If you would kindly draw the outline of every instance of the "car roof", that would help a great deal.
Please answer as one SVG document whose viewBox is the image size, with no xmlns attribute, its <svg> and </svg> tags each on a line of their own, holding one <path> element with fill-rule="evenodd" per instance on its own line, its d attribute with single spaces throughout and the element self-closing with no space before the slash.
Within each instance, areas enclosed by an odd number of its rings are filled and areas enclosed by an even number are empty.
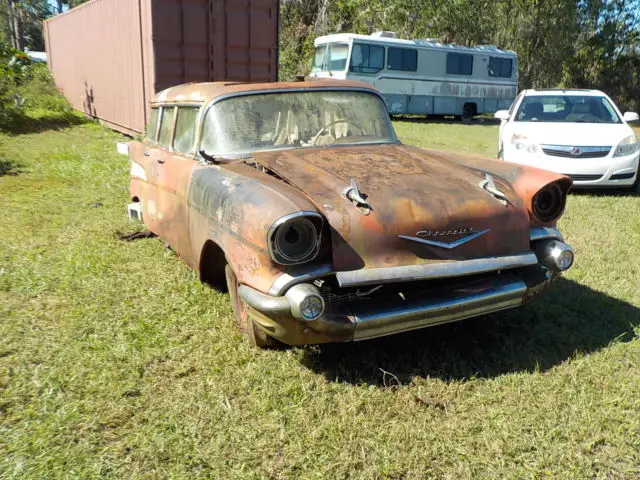
<svg viewBox="0 0 640 480">
<path fill-rule="evenodd" d="M 555 89 L 529 89 L 525 90 L 525 96 L 535 95 L 538 96 L 555 96 L 559 95 L 572 96 L 606 96 L 602 91 L 591 89 L 565 89 L 557 88 Z"/>
<path fill-rule="evenodd" d="M 307 81 L 258 83 L 228 82 L 213 82 L 189 83 L 175 86 L 158 92 L 151 101 L 152 105 L 157 104 L 178 103 L 199 104 L 206 103 L 216 98 L 225 96 L 265 90 L 272 91 L 279 91 L 313 89 L 348 89 L 369 90 L 375 93 L 379 93 L 369 84 L 364 82 L 349 80 L 323 79 Z"/>
</svg>

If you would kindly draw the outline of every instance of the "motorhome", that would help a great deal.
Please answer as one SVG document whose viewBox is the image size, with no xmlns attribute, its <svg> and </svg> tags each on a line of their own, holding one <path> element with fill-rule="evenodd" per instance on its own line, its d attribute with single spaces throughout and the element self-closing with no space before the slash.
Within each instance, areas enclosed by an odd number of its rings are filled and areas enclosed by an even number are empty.
<svg viewBox="0 0 640 480">
<path fill-rule="evenodd" d="M 518 61 L 516 52 L 501 50 L 494 46 L 482 45 L 468 47 L 451 44 L 443 44 L 431 39 L 412 40 L 400 39 L 392 32 L 377 32 L 369 36 L 346 33 L 328 35 L 316 38 L 311 77 L 361 80 L 371 84 L 382 93 L 390 114 L 453 115 L 467 119 L 479 114 L 490 113 L 509 107 L 517 95 Z"/>
</svg>

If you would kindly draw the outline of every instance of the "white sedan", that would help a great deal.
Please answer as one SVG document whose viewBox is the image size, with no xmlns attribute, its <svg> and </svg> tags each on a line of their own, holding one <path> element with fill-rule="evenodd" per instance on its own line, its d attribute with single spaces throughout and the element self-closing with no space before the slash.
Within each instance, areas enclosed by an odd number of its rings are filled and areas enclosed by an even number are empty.
<svg viewBox="0 0 640 480">
<path fill-rule="evenodd" d="M 508 110 L 502 110 L 495 113 L 495 117 L 501 120 L 499 135 L 499 158 L 512 162 L 538 167 L 573 177 L 575 187 L 638 187 L 640 182 L 639 165 L 640 143 L 628 123 L 639 121 L 638 113 L 626 112 L 623 116 L 609 97 L 601 91 L 570 89 L 536 90 L 530 89 L 521 92 Z"/>
</svg>

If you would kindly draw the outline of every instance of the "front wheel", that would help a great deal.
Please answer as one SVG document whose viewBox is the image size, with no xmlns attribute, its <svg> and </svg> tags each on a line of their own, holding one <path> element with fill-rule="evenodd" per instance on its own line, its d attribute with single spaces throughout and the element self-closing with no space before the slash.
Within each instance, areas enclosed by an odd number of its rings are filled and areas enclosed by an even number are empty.
<svg viewBox="0 0 640 480">
<path fill-rule="evenodd" d="M 472 104 L 465 104 L 463 107 L 462 117 L 462 121 L 465 123 L 471 123 L 475 114 L 476 114 L 475 110 L 475 106 Z"/>
<path fill-rule="evenodd" d="M 238 285 L 237 278 L 231 267 L 227 264 L 225 267 L 225 273 L 228 290 L 232 307 L 234 312 L 235 322 L 240 330 L 251 345 L 263 348 L 275 346 L 277 342 L 261 330 L 255 326 L 252 320 L 248 316 L 246 303 L 238 296 Z"/>
</svg>

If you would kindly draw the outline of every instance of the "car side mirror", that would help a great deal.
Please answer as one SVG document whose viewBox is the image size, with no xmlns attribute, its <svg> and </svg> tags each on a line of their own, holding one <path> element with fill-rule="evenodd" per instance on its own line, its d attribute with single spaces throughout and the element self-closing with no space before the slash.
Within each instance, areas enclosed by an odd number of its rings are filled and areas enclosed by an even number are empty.
<svg viewBox="0 0 640 480">
<path fill-rule="evenodd" d="M 494 117 L 502 121 L 507 121 L 510 117 L 510 115 L 508 111 L 506 110 L 500 110 L 496 112 L 495 111 Z"/>
<path fill-rule="evenodd" d="M 638 113 L 634 112 L 625 112 L 623 116 L 623 120 L 628 123 L 637 122 L 640 120 Z"/>
</svg>

